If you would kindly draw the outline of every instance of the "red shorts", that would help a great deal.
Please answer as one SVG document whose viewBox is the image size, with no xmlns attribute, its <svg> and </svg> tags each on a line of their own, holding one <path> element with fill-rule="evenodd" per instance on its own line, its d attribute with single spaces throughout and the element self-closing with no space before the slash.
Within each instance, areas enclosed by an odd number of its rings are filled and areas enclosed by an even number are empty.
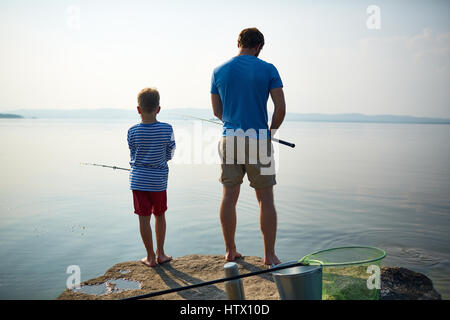
<svg viewBox="0 0 450 320">
<path fill-rule="evenodd" d="M 167 209 L 167 197 L 166 190 L 157 192 L 143 191 L 136 190 L 132 190 L 133 195 L 134 209 L 135 209 L 134 213 L 140 216 L 149 216 L 153 213 L 155 216 L 159 216 L 165 213 Z"/>
</svg>

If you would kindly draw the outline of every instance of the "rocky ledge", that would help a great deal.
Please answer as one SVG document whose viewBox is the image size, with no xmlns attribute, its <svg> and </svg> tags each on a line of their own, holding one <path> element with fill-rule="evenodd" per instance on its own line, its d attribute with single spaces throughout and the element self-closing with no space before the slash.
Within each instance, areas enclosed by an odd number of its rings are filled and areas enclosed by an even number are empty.
<svg viewBox="0 0 450 320">
<path fill-rule="evenodd" d="M 118 299 L 212 280 L 224 277 L 223 267 L 225 262 L 222 255 L 190 255 L 177 258 L 165 264 L 152 268 L 147 267 L 138 261 L 125 262 L 117 264 L 107 270 L 104 275 L 81 283 L 81 289 L 75 290 L 66 289 L 58 298 L 62 300 L 93 299 Z M 441 299 L 440 295 L 433 287 L 432 281 L 424 275 L 401 267 L 381 267 L 381 281 L 380 300 L 434 300 Z M 243 281 L 246 300 L 278 300 L 279 296 L 276 285 L 270 273 L 244 278 Z M 151 298 L 169 300 L 179 299 L 198 300 L 222 300 L 226 299 L 224 283 L 202 287 L 159 296 Z M 256 271 L 267 268 L 260 257 L 247 256 L 236 261 L 241 274 Z"/>
</svg>

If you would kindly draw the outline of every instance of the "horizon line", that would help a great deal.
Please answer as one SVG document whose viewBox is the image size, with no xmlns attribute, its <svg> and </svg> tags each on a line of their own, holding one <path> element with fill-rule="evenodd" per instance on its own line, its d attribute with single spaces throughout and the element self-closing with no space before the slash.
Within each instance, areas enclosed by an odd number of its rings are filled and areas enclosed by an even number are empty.
<svg viewBox="0 0 450 320">
<path fill-rule="evenodd" d="M 436 116 L 421 116 L 406 114 L 368 114 L 356 112 L 329 113 L 308 113 L 292 112 L 286 111 L 286 115 L 297 115 L 304 116 L 308 115 L 331 116 L 338 116 L 353 115 L 373 117 L 386 117 L 384 116 L 396 117 L 420 118 L 445 120 L 450 121 L 450 117 Z M 29 112 L 52 111 L 59 112 L 82 111 L 86 112 L 93 111 L 102 111 L 108 110 L 123 111 L 127 111 L 131 112 L 136 110 L 133 108 L 114 108 L 104 107 L 102 108 L 72 108 L 68 109 L 48 108 L 26 108 L 8 109 L 0 110 L 0 114 L 7 114 L 7 113 L 23 111 Z M 179 109 L 207 110 L 210 110 L 210 108 L 200 107 L 201 108 L 191 107 L 171 107 L 169 108 L 161 108 L 161 112 L 167 110 L 167 111 Z"/>
</svg>

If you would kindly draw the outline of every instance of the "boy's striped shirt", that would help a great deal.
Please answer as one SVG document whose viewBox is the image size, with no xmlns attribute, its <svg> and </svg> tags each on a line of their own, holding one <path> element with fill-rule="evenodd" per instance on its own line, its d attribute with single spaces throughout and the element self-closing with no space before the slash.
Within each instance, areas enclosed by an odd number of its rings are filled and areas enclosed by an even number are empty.
<svg viewBox="0 0 450 320">
<path fill-rule="evenodd" d="M 175 148 L 175 143 L 172 126 L 169 124 L 161 122 L 156 122 L 151 124 L 146 124 L 140 123 L 134 126 L 129 129 L 127 138 L 130 151 L 130 163 L 131 167 L 130 178 L 130 189 L 144 191 L 162 191 L 167 189 L 168 172 L 169 170 L 167 162 L 172 159 Z"/>
</svg>

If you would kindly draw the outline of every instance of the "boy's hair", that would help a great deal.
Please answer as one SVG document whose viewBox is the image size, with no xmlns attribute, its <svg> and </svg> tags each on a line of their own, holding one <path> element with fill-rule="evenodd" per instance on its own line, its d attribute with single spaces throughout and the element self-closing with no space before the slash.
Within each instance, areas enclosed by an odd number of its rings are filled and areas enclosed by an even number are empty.
<svg viewBox="0 0 450 320">
<path fill-rule="evenodd" d="M 154 88 L 143 88 L 139 93 L 137 98 L 139 107 L 141 108 L 142 112 L 149 113 L 150 113 L 156 110 L 156 109 L 159 105 L 160 99 L 159 92 Z"/>
<path fill-rule="evenodd" d="M 256 28 L 246 28 L 240 32 L 238 39 L 238 43 L 239 47 L 246 48 L 255 48 L 259 45 L 261 45 L 261 49 L 264 45 L 264 37 L 262 33 Z"/>
</svg>

